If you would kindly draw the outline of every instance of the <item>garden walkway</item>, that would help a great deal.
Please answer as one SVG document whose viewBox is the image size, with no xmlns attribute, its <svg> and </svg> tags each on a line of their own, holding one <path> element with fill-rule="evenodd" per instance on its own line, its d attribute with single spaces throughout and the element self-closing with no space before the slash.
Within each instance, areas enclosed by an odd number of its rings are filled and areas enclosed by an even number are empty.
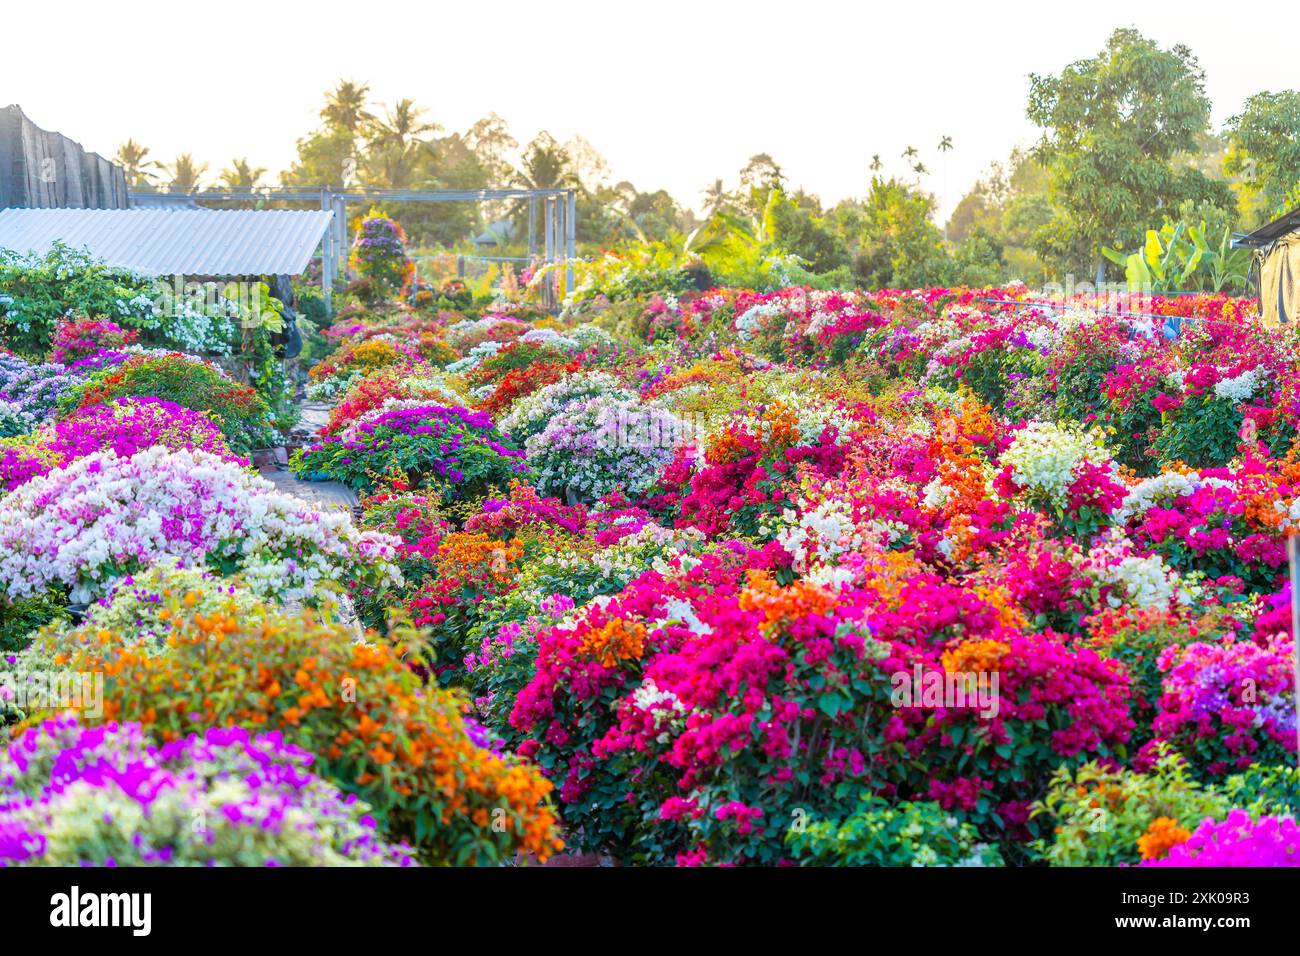
<svg viewBox="0 0 1300 956">
<path fill-rule="evenodd" d="M 275 485 L 278 490 L 295 496 L 314 505 L 322 510 L 340 509 L 354 511 L 360 504 L 354 491 L 340 482 L 313 482 L 299 480 L 282 464 L 268 466 L 261 470 L 261 476 Z M 314 436 L 328 421 L 329 406 L 321 403 L 305 402 L 301 406 L 300 428 Z"/>
</svg>

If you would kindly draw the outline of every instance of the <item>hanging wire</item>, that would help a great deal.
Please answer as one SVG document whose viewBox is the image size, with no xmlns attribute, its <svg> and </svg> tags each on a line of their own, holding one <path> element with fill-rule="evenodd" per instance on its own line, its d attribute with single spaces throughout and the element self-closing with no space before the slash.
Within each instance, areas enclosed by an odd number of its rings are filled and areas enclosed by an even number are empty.
<svg viewBox="0 0 1300 956">
<path fill-rule="evenodd" d="M 1163 315 L 1151 313 L 1115 310 L 1089 309 L 1085 306 L 1060 303 L 997 299 L 982 296 L 982 301 L 993 304 L 1005 304 L 1025 308 L 1037 308 L 1066 310 L 1072 308 L 1085 309 L 1099 315 L 1107 315 L 1122 319 L 1152 319 L 1161 321 L 1165 327 L 1174 333 L 1169 338 L 1176 338 L 1181 331 L 1182 322 L 1187 321 L 1222 328 L 1241 328 L 1242 324 L 1225 320 L 1198 316 Z"/>
</svg>

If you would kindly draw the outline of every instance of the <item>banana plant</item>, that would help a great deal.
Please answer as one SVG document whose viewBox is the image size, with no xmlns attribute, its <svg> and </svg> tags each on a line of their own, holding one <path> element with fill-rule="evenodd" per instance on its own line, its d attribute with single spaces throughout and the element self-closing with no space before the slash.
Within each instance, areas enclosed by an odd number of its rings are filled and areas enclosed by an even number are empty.
<svg viewBox="0 0 1300 956">
<path fill-rule="evenodd" d="M 1209 282 L 1212 292 L 1219 293 L 1229 286 L 1243 290 L 1249 282 L 1249 272 L 1252 260 L 1252 251 L 1246 248 L 1232 248 L 1231 229 L 1226 225 L 1216 248 L 1209 250 L 1206 257 Z"/>
<path fill-rule="evenodd" d="M 1144 289 L 1163 292 L 1183 289 L 1199 267 L 1208 249 L 1201 234 L 1199 242 L 1182 222 L 1175 225 L 1167 224 L 1159 230 L 1147 230 L 1143 249 L 1139 252 L 1128 253 L 1109 247 L 1103 247 L 1102 251 L 1106 258 L 1125 268 L 1126 282 L 1131 289 Z"/>
</svg>

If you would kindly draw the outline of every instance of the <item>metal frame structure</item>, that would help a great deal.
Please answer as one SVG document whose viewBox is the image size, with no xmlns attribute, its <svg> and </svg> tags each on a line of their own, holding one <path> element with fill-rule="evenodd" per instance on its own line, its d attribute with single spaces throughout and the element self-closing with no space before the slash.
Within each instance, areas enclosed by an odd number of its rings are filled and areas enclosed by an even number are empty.
<svg viewBox="0 0 1300 956">
<path fill-rule="evenodd" d="M 562 288 L 547 284 L 547 307 L 557 308 L 565 292 L 573 287 L 576 252 L 576 189 L 539 189 L 425 190 L 343 188 L 326 186 L 248 189 L 202 190 L 186 194 L 141 190 L 131 190 L 131 200 L 144 199 L 163 204 L 194 204 L 209 202 L 238 202 L 269 201 L 319 204 L 319 208 L 333 213 L 333 218 L 322 244 L 322 286 L 328 297 L 331 293 L 335 278 L 345 274 L 349 245 L 347 208 L 348 202 L 479 202 L 526 199 L 528 203 L 528 244 L 530 261 L 536 257 L 540 238 L 545 263 L 563 267 L 556 272 L 563 281 Z M 541 236 L 537 231 L 538 205 L 542 207 Z"/>
</svg>

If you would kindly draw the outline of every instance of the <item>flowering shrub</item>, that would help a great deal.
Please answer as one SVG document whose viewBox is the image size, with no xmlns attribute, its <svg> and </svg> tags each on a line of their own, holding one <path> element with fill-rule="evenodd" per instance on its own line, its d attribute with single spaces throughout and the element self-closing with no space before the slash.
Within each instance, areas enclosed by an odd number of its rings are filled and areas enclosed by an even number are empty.
<svg viewBox="0 0 1300 956">
<path fill-rule="evenodd" d="M 19 408 L 24 419 L 34 424 L 42 421 L 52 413 L 61 399 L 84 381 L 84 377 L 66 366 L 55 363 L 31 364 L 13 355 L 0 355 L 0 401 Z"/>
<path fill-rule="evenodd" d="M 411 400 L 453 405 L 463 404 L 459 390 L 442 375 L 419 376 L 402 374 L 390 367 L 384 367 L 355 381 L 339 399 L 331 410 L 329 419 L 321 433 L 334 436 L 357 422 L 358 418 L 383 407 L 391 400 L 407 401 Z"/>
<path fill-rule="evenodd" d="M 1096 658 L 1037 635 L 1005 635 L 1005 641 L 971 641 L 941 655 L 929 645 L 889 637 L 891 613 L 871 608 L 872 592 L 839 592 L 800 582 L 783 588 L 759 569 L 764 560 L 753 554 L 745 561 L 759 563 L 739 579 L 735 566 L 709 557 L 672 580 L 650 571 L 605 603 L 593 604 L 570 625 L 541 633 L 535 677 L 516 699 L 510 722 L 531 739 L 522 747 L 562 782 L 560 796 L 584 846 L 611 845 L 655 859 L 772 862 L 781 858 L 782 840 L 797 807 L 813 815 L 847 816 L 864 791 L 933 800 L 985 832 L 1013 839 L 1026 830 L 1033 791 L 1026 783 L 1088 753 L 1107 753 L 1128 735 L 1127 690 L 1121 674 Z M 1001 669 L 1001 711 L 990 719 L 969 706 L 898 705 L 892 698 L 890 674 Z M 900 596 L 901 605 L 916 610 L 916 600 Z"/>
<path fill-rule="evenodd" d="M 206 565 L 223 573 L 240 572 L 256 592 L 292 601 L 311 597 L 322 580 L 355 581 L 366 587 L 381 587 L 400 579 L 392 561 L 396 542 L 384 534 L 356 532 L 346 515 L 318 512 L 297 499 L 278 492 L 268 482 L 204 451 L 175 451 L 158 446 L 125 458 L 110 451 L 95 453 L 20 487 L 0 502 L 0 582 L 11 599 L 35 595 L 52 585 L 67 587 L 73 601 L 84 602 L 101 596 L 118 578 L 173 557 L 188 566 Z"/>
<path fill-rule="evenodd" d="M 125 329 L 111 321 L 80 318 L 64 321 L 57 326 L 51 342 L 50 362 L 69 365 L 103 350 L 119 350 L 138 341 L 138 331 Z"/>
<path fill-rule="evenodd" d="M 162 445 L 172 450 L 203 451 L 228 460 L 239 461 L 231 454 L 219 428 L 209 414 L 189 409 L 175 403 L 151 397 L 131 397 L 79 409 L 53 426 L 53 436 L 49 444 L 50 449 L 69 461 L 102 450 L 111 450 L 123 458 L 156 445 Z"/>
<path fill-rule="evenodd" d="M 9 491 L 24 484 L 32 478 L 45 474 L 59 466 L 63 459 L 45 444 L 40 433 L 19 438 L 0 438 L 0 491 Z"/>
<path fill-rule="evenodd" d="M 477 613 L 477 606 L 488 598 L 502 594 L 514 586 L 514 570 L 524 552 L 518 539 L 499 541 L 481 532 L 458 532 L 447 535 L 440 541 L 433 559 L 433 578 L 411 598 L 408 608 L 416 625 L 429 626 L 433 629 L 432 643 L 438 672 L 444 682 L 459 678 L 467 633 Z"/>
<path fill-rule="evenodd" d="M 377 416 L 362 420 L 338 436 L 327 436 L 309 448 L 295 453 L 291 463 L 296 474 L 314 479 L 339 480 L 358 490 L 370 492 L 383 484 L 393 484 L 397 489 L 436 488 L 450 497 L 469 497 L 506 484 L 510 476 L 526 471 L 521 452 L 502 443 L 488 416 L 462 408 L 416 401 L 410 405 L 377 410 Z"/>
<path fill-rule="evenodd" d="M 508 412 L 517 401 L 549 385 L 555 384 L 565 377 L 580 370 L 580 363 L 575 360 L 568 362 L 535 363 L 507 371 L 497 382 L 488 395 L 478 402 L 478 406 L 495 417 Z"/>
<path fill-rule="evenodd" d="M 901 803 L 895 806 L 880 798 L 869 798 L 851 815 L 840 821 L 811 821 L 792 831 L 786 838 L 794 856 L 804 866 L 999 866 L 1003 863 L 996 849 L 980 842 L 973 828 L 961 822 L 934 803 Z"/>
<path fill-rule="evenodd" d="M 223 577 L 203 567 L 187 568 L 175 562 L 157 564 L 116 582 L 112 591 L 88 607 L 83 622 L 84 627 L 131 635 L 134 640 L 147 639 L 161 648 L 175 624 L 174 606 L 179 603 L 187 614 L 209 614 L 233 606 L 239 614 L 250 612 L 258 603 L 256 596 L 239 581 Z"/>
<path fill-rule="evenodd" d="M 437 555 L 440 541 L 453 530 L 453 526 L 440 512 L 440 501 L 422 494 L 406 492 L 402 493 L 382 493 L 366 497 L 362 503 L 363 511 L 362 528 L 385 533 L 397 539 L 396 559 L 407 585 L 418 587 L 432 570 L 431 563 Z"/>
<path fill-rule="evenodd" d="M 286 742 L 316 755 L 315 772 L 368 804 L 382 834 L 409 841 L 431 863 L 495 863 L 523 850 L 543 859 L 561 846 L 546 798 L 550 787 L 534 770 L 484 749 L 471 738 L 456 697 L 424 686 L 403 660 L 404 642 L 357 642 L 347 628 L 309 612 L 287 617 L 268 609 L 235 615 L 233 605 L 212 614 L 178 615 L 166 653 L 158 654 L 118 634 L 45 635 L 32 650 L 73 671 L 102 671 L 108 675 L 104 697 L 105 720 L 138 720 L 147 731 L 167 741 L 182 739 L 206 726 L 234 724 L 281 731 Z"/>
<path fill-rule="evenodd" d="M 68 463 L 99 451 L 111 451 L 120 457 L 128 457 L 155 446 L 176 450 L 202 451 L 241 465 L 247 462 L 232 454 L 220 429 L 207 414 L 190 410 L 176 404 L 151 398 L 124 398 L 78 410 L 50 427 L 35 445 L 18 456 L 0 458 L 0 485 L 11 490 L 38 474 L 48 473 L 54 466 Z"/>
<path fill-rule="evenodd" d="M 1296 732 L 1294 642 L 1282 633 L 1270 637 L 1261 645 L 1251 641 L 1201 642 L 1167 648 L 1160 654 L 1159 665 L 1165 675 L 1164 690 L 1152 728 L 1158 738 L 1170 741 L 1204 774 L 1217 778 L 1232 769 L 1242 770 L 1253 763 L 1282 763 L 1294 758 L 1297 741 Z"/>
<path fill-rule="evenodd" d="M 408 366 L 420 360 L 420 356 L 416 350 L 402 342 L 385 338 L 346 343 L 331 355 L 312 367 L 309 374 L 312 379 L 318 382 L 331 378 L 343 378 L 352 373 L 359 373 L 363 376 L 381 369 L 397 366 Z"/>
<path fill-rule="evenodd" d="M 1135 741 L 1144 741 L 1150 735 L 1150 721 L 1155 717 L 1155 707 L 1161 696 L 1164 676 L 1159 664 L 1162 652 L 1170 646 L 1184 646 L 1193 642 L 1203 633 L 1209 634 L 1236 624 L 1221 611 L 1211 612 L 1199 619 L 1190 619 L 1165 607 L 1135 607 L 1126 605 L 1116 609 L 1104 608 L 1088 620 L 1088 641 L 1103 657 L 1119 661 L 1129 675 L 1134 687 L 1133 697 L 1135 716 L 1139 717 L 1135 734 Z"/>
<path fill-rule="evenodd" d="M 61 406 L 67 410 L 92 406 L 120 397 L 147 396 L 210 414 L 221 429 L 231 449 L 239 455 L 271 444 L 273 429 L 268 405 L 254 389 L 239 385 L 214 366 L 179 353 L 157 354 L 132 355 L 121 364 L 95 373 L 60 399 Z"/>
<path fill-rule="evenodd" d="M 19 404 L 10 401 L 0 400 L 0 438 L 7 438 L 22 435 L 32 430 L 38 423 L 37 417 L 23 409 Z"/>
<path fill-rule="evenodd" d="M 718 431 L 706 438 L 701 461 L 693 469 L 684 448 L 663 475 L 662 485 L 681 487 L 669 500 L 675 504 L 678 524 L 693 526 L 709 534 L 729 532 L 761 539 L 774 536 L 768 520 L 783 513 L 790 503 L 789 488 L 799 469 L 828 478 L 843 464 L 847 430 L 840 432 L 844 420 L 815 409 L 804 413 L 780 400 L 730 417 Z"/>
<path fill-rule="evenodd" d="M 1283 531 L 1287 528 L 1296 491 L 1295 483 L 1281 469 L 1247 455 L 1234 468 L 1162 473 L 1132 486 L 1124 499 L 1122 511 L 1134 542 L 1177 568 L 1202 571 L 1211 578 L 1230 576 L 1239 578 L 1254 590 L 1273 590 L 1286 559 Z"/>
<path fill-rule="evenodd" d="M 654 484 L 663 468 L 672 460 L 675 446 L 683 440 L 684 425 L 671 413 L 633 401 L 605 395 L 570 402 L 548 420 L 544 429 L 528 438 L 524 449 L 538 489 L 543 494 L 568 494 L 570 498 L 591 501 L 618 490 L 639 496 Z"/>
<path fill-rule="evenodd" d="M 350 262 L 353 269 L 372 286 L 374 298 L 381 299 L 403 293 L 414 277 L 414 264 L 405 255 L 406 236 L 400 224 L 372 210 L 361 222 L 353 243 Z"/>
<path fill-rule="evenodd" d="M 169 865 L 299 866 L 310 865 L 411 865 L 410 848 L 383 842 L 365 805 L 312 773 L 312 755 L 284 742 L 279 732 L 254 736 L 242 728 L 212 728 L 158 748 L 135 723 L 87 728 L 71 717 L 58 717 L 28 729 L 0 755 L 0 861 L 30 865 L 71 866 Z"/>
<path fill-rule="evenodd" d="M 603 396 L 609 396 L 630 400 L 634 398 L 631 392 L 621 388 L 612 375 L 598 371 L 571 376 L 533 392 L 515 404 L 500 423 L 501 430 L 516 442 L 522 444 L 545 429 L 551 418 L 565 408 L 568 404 Z"/>
<path fill-rule="evenodd" d="M 1096 431 L 1087 432 L 1049 423 L 1033 422 L 1016 432 L 1009 446 L 999 458 L 1001 489 L 1008 497 L 1022 497 L 1028 504 L 1054 516 L 1068 532 L 1078 537 L 1087 537 L 1109 524 L 1110 514 L 1122 503 L 1125 489 L 1112 471 L 1109 454 Z"/>
<path fill-rule="evenodd" d="M 1177 755 L 1164 751 L 1147 773 L 1108 769 L 1092 762 L 1072 773 L 1064 767 L 1054 775 L 1050 790 L 1034 811 L 1054 821 L 1055 839 L 1038 841 L 1038 849 L 1048 863 L 1067 866 L 1133 864 L 1162 857 L 1174 846 L 1187 840 L 1192 830 L 1206 819 L 1221 819 L 1228 813 L 1229 803 L 1219 792 L 1204 788 L 1190 777 L 1186 763 Z"/>
</svg>

